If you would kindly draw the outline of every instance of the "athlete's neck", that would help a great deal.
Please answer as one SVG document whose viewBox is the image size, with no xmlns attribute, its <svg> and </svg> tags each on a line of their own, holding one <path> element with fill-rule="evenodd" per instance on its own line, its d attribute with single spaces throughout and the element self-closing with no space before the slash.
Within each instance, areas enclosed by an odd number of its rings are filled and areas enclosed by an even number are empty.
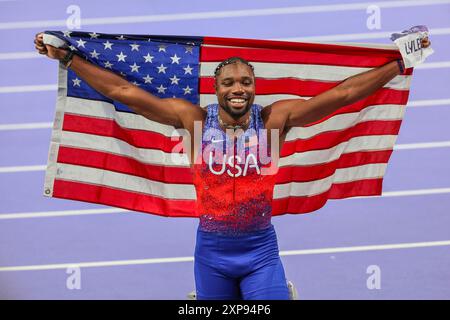
<svg viewBox="0 0 450 320">
<path fill-rule="evenodd" d="M 244 129 L 244 130 L 248 127 L 250 120 L 250 115 L 251 109 L 241 116 L 236 118 L 230 115 L 230 114 L 223 110 L 223 108 L 219 107 L 218 114 L 218 119 L 221 126 L 225 129 L 230 129 L 237 128 Z"/>
</svg>

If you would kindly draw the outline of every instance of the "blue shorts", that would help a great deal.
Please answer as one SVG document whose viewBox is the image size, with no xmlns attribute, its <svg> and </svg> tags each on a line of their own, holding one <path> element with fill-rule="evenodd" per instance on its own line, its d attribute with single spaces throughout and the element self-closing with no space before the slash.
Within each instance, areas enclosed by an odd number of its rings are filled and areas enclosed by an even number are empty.
<svg viewBox="0 0 450 320">
<path fill-rule="evenodd" d="M 194 267 L 197 299 L 202 300 L 210 299 L 219 300 L 285 300 L 290 299 L 283 267 L 279 254 L 276 234 L 272 224 L 269 228 L 248 234 L 237 236 L 229 236 L 198 230 L 195 252 L 195 260 Z"/>
</svg>

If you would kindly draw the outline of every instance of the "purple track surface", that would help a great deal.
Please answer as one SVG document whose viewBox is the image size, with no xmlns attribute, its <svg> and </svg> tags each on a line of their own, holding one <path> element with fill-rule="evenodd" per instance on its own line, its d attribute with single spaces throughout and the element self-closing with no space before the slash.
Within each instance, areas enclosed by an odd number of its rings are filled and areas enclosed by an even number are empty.
<svg viewBox="0 0 450 320">
<path fill-rule="evenodd" d="M 378 33 L 400 31 L 413 25 L 424 24 L 436 32 L 430 35 L 435 52 L 422 67 L 415 70 L 411 87 L 410 102 L 385 179 L 383 197 L 330 201 L 323 209 L 311 214 L 273 218 L 287 276 L 297 286 L 300 299 L 450 299 L 450 132 L 448 121 L 450 113 L 450 1 L 438 4 L 423 0 L 424 6 L 381 7 L 381 29 L 369 30 L 365 24 L 369 15 L 364 8 L 304 13 L 181 20 L 158 22 L 83 25 L 83 21 L 94 18 L 191 13 L 332 5 L 361 3 L 353 0 L 261 1 L 131 1 L 122 2 L 78 0 L 77 4 L 81 11 L 82 30 L 111 33 L 200 35 L 249 38 L 280 39 L 327 36 L 338 42 L 391 43 L 387 36 L 373 36 Z M 104 209 L 108 207 L 72 201 L 45 198 L 42 194 L 44 169 L 25 170 L 27 166 L 44 166 L 46 162 L 51 130 L 47 128 L 25 129 L 5 126 L 32 123 L 52 123 L 56 94 L 55 90 L 24 92 L 22 86 L 56 85 L 57 63 L 44 58 L 18 57 L 33 52 L 33 34 L 43 30 L 66 30 L 64 25 L 45 26 L 46 22 L 67 20 L 66 10 L 73 1 L 28 1 L 0 0 L 0 182 L 0 299 L 185 299 L 187 293 L 194 289 L 193 260 L 169 262 L 157 259 L 193 257 L 197 221 L 193 219 L 172 219 L 132 212 L 118 213 L 63 215 L 70 210 Z M 81 266 L 81 289 L 69 289 L 66 284 L 69 277 L 67 266 L 51 266 L 62 264 L 77 264 L 98 261 L 98 267 Z M 367 283 L 372 274 L 367 271 L 371 265 L 380 269 L 380 288 L 369 289 Z M 101 265 L 106 261 L 122 261 L 122 265 L 112 266 Z M 20 270 L 20 266 L 36 266 L 42 269 Z M 44 215 L 60 210 L 61 215 L 52 217 Z M 139 259 L 152 259 L 143 264 L 135 264 Z M 20 92 L 10 92 L 13 85 Z M 34 213 L 40 217 L 27 216 Z"/>
</svg>

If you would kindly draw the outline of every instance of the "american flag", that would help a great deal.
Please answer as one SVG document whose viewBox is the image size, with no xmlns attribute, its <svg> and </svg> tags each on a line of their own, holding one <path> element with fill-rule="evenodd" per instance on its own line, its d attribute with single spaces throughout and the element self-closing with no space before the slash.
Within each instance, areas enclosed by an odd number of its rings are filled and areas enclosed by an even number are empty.
<svg viewBox="0 0 450 320">
<path fill-rule="evenodd" d="M 43 195 L 96 203 L 165 216 L 196 217 L 195 207 L 196 195 L 187 156 L 174 147 L 180 143 L 181 135 L 173 127 L 145 119 L 125 106 L 98 93 L 72 71 L 60 66 L 56 110 Z M 346 78 L 402 57 L 394 46 L 364 45 L 344 45 L 207 37 L 118 35 L 66 31 L 62 32 L 50 31 L 46 33 L 64 40 L 70 48 L 91 62 L 121 75 L 129 81 L 161 98 L 174 97 L 186 99 L 203 107 L 217 102 L 213 89 L 214 70 L 220 61 L 232 56 L 239 56 L 248 60 L 254 65 L 256 78 L 256 103 L 265 106 L 277 100 L 289 98 L 311 98 L 335 86 Z M 333 114 L 308 126 L 291 128 L 281 151 L 273 202 L 273 215 L 310 212 L 319 209 L 330 199 L 381 194 L 383 177 L 398 134 L 408 98 L 412 69 L 408 69 L 369 97 L 340 109 Z"/>
</svg>

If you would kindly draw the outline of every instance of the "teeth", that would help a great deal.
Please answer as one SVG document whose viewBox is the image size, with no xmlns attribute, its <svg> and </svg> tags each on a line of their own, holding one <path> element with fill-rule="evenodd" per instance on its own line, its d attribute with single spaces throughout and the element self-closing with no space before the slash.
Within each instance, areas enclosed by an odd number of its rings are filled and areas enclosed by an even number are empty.
<svg viewBox="0 0 450 320">
<path fill-rule="evenodd" d="M 233 103 L 242 103 L 246 101 L 243 99 L 231 99 L 229 100 Z"/>
</svg>

